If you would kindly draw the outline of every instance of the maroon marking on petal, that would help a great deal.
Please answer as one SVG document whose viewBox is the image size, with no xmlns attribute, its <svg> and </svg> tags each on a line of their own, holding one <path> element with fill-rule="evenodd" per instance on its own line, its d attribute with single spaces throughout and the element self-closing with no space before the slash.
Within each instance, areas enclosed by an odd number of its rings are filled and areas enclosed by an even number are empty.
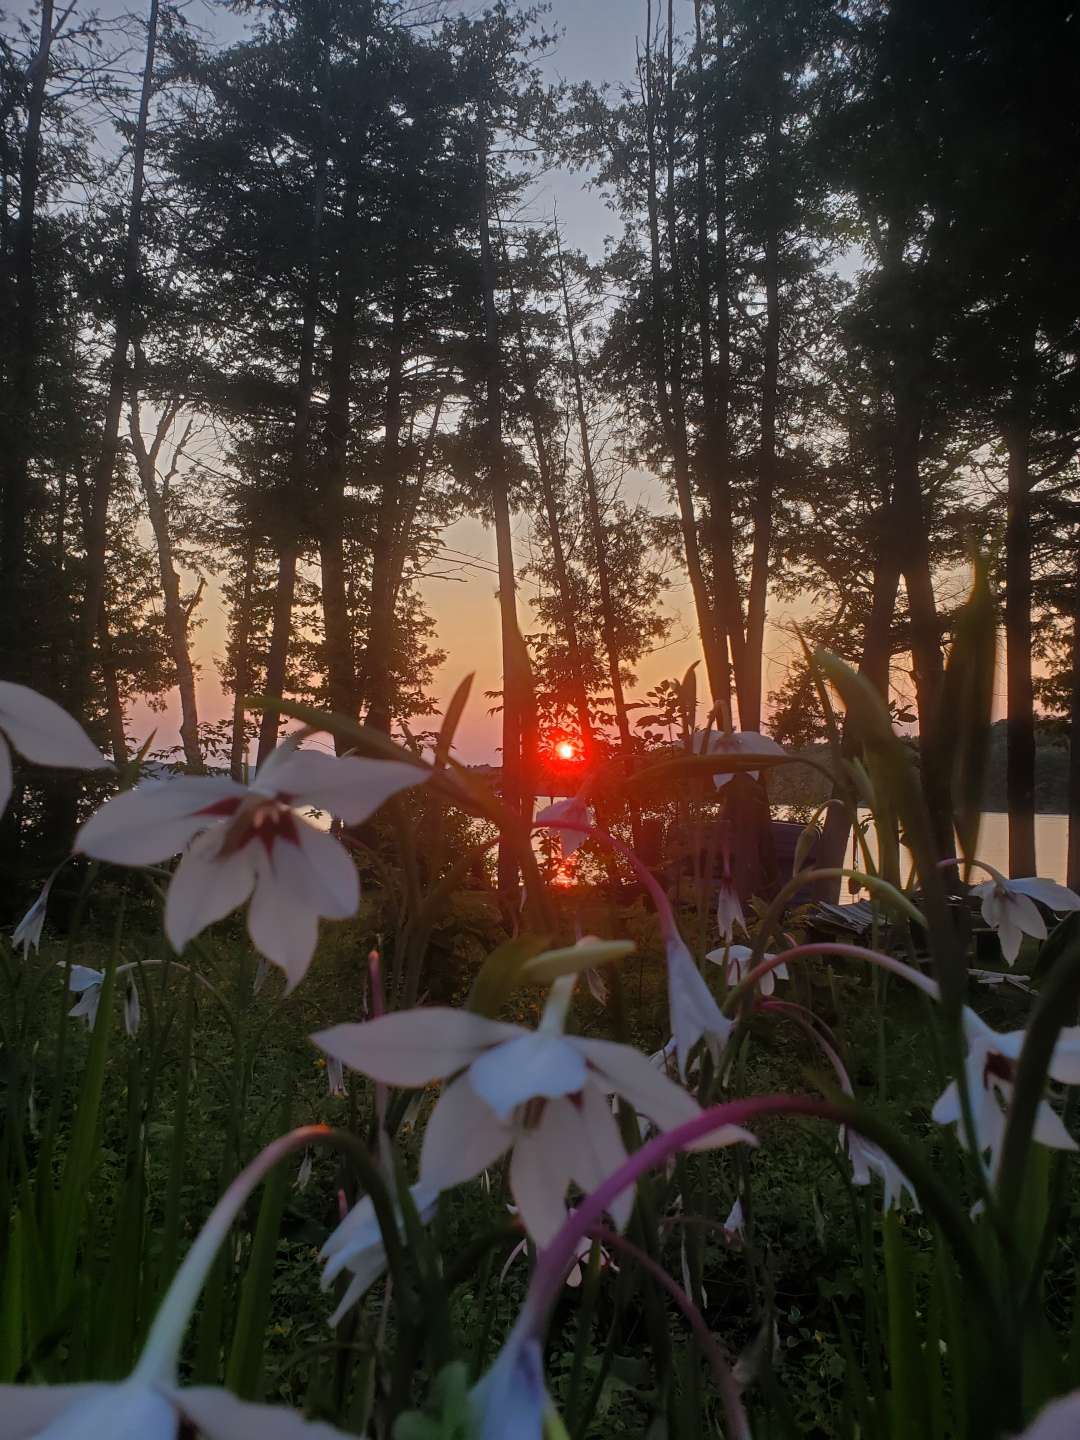
<svg viewBox="0 0 1080 1440">
<path fill-rule="evenodd" d="M 989 1051 L 984 1062 L 983 1079 L 984 1088 L 989 1088 L 988 1078 L 992 1077 L 1011 1085 L 1015 1083 L 1017 1063 L 995 1051 Z"/>
<path fill-rule="evenodd" d="M 208 806 L 193 812 L 193 815 L 200 815 L 220 817 L 230 817 L 236 814 L 243 800 L 242 796 L 231 796 L 222 799 Z"/>
</svg>

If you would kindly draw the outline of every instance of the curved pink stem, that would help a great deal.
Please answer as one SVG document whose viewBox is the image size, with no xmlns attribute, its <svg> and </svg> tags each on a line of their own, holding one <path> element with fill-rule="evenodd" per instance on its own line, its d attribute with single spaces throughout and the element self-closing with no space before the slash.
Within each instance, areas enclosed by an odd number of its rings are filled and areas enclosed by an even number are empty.
<svg viewBox="0 0 1080 1440">
<path fill-rule="evenodd" d="M 790 1002 L 764 1001 L 757 1005 L 756 1009 L 783 1013 L 797 1024 L 818 1043 L 832 1065 L 845 1094 L 854 1097 L 853 1089 L 847 1071 L 835 1050 L 817 1028 L 804 1018 L 804 1014 L 813 1014 L 803 1007 Z"/>
<path fill-rule="evenodd" d="M 935 999 L 940 998 L 938 983 L 904 962 L 882 953 L 859 946 L 837 942 L 815 942 L 779 952 L 775 955 L 767 958 L 749 972 L 729 994 L 722 1008 L 728 1013 L 758 982 L 764 975 L 790 960 L 817 955 L 831 954 L 873 963 L 907 980 Z"/>
</svg>

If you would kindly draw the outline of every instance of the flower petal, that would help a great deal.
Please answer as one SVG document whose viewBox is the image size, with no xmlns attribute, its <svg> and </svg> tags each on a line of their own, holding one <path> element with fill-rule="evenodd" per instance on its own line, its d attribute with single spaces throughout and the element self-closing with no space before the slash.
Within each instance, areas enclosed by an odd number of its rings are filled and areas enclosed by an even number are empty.
<svg viewBox="0 0 1080 1440">
<path fill-rule="evenodd" d="M 106 1390 L 111 1391 L 115 1387 L 102 1383 L 85 1383 L 64 1385 L 0 1384 L 0 1440 L 30 1440 L 66 1411 Z"/>
<path fill-rule="evenodd" d="M 549 1429 L 545 1418 L 555 1409 L 545 1389 L 540 1346 L 534 1335 L 524 1330 L 514 1330 L 487 1375 L 481 1379 L 470 1394 L 471 1418 L 479 1440 L 541 1440 Z M 553 1435 L 558 1432 L 553 1425 L 549 1431 Z"/>
<path fill-rule="evenodd" d="M 34 764 L 85 769 L 114 768 L 89 738 L 76 720 L 57 704 L 26 686 L 0 680 L 0 727 L 16 750 Z"/>
<path fill-rule="evenodd" d="M 612 1111 L 600 1089 L 590 1082 L 581 1094 L 580 1124 L 566 1133 L 567 1148 L 566 1163 L 572 1179 L 586 1193 L 592 1192 L 626 1160 L 626 1152 Z M 628 1186 L 610 1204 L 609 1211 L 618 1229 L 622 1230 L 628 1222 L 634 1205 L 636 1186 Z"/>
<path fill-rule="evenodd" d="M 689 1094 L 655 1067 L 647 1057 L 629 1046 L 603 1040 L 574 1038 L 566 1043 L 573 1044 L 604 1083 L 607 1093 L 617 1093 L 639 1113 L 645 1116 L 663 1130 L 674 1128 L 699 1114 L 699 1105 Z"/>
<path fill-rule="evenodd" d="M 301 851 L 311 876 L 305 876 L 305 883 L 309 884 L 313 902 L 321 916 L 334 919 L 346 918 L 355 914 L 360 898 L 359 876 L 356 867 L 347 851 L 336 839 L 302 820 L 297 820 L 297 831 Z M 279 841 L 274 851 L 276 861 L 278 846 L 284 842 Z"/>
<path fill-rule="evenodd" d="M 218 816 L 199 813 L 223 801 L 243 799 L 247 789 L 224 776 L 181 776 L 167 782 L 150 781 L 107 800 L 77 833 L 74 851 L 119 864 L 154 864 L 163 862 L 184 849 L 197 834 L 222 820 Z"/>
<path fill-rule="evenodd" d="M 956 1082 L 952 1081 L 935 1103 L 932 1110 L 932 1119 L 937 1123 L 941 1124 L 958 1123 L 961 1118 L 961 1112 L 958 1087 Z"/>
<path fill-rule="evenodd" d="M 509 1148 L 514 1136 L 511 1127 L 500 1122 L 492 1110 L 474 1091 L 466 1076 L 461 1076 L 443 1092 L 431 1115 L 425 1131 L 420 1162 L 420 1183 L 440 1192 L 481 1174 Z"/>
<path fill-rule="evenodd" d="M 468 1011 L 439 1006 L 427 1006 L 389 1014 L 367 1022 L 342 1024 L 310 1036 L 316 1045 L 351 1068 L 389 1085 L 416 1087 L 446 1077 L 472 1063 L 485 1049 L 523 1034 L 519 1027 L 495 1021 Z"/>
<path fill-rule="evenodd" d="M 547 1101 L 538 1125 L 518 1138 L 514 1146 L 510 1169 L 510 1185 L 523 1225 L 541 1249 L 549 1244 L 566 1219 L 565 1194 L 570 1177 L 569 1155 L 573 1147 L 570 1136 L 580 1128 L 581 1122 L 574 1104 L 565 1097 Z"/>
<path fill-rule="evenodd" d="M 1050 879 L 1034 877 L 1008 881 L 1010 888 L 1034 899 L 1056 912 L 1080 910 L 1080 895 Z"/>
<path fill-rule="evenodd" d="M 1032 1424 L 1016 1440 L 1075 1440 L 1080 1433 L 1080 1389 L 1047 1405 Z"/>
<path fill-rule="evenodd" d="M 1069 1133 L 1059 1116 L 1045 1100 L 1039 1103 L 1032 1138 L 1039 1143 L 1051 1148 L 1076 1151 L 1080 1147 Z"/>
<path fill-rule="evenodd" d="M 428 779 L 429 771 L 406 763 L 353 756 L 339 757 L 315 750 L 293 750 L 271 765 L 276 750 L 256 776 L 252 789 L 273 796 L 287 796 L 294 802 L 325 810 L 350 824 L 359 824 L 394 794 Z"/>
<path fill-rule="evenodd" d="M 38 1440 L 175 1440 L 179 1427 L 177 1413 L 168 1398 L 144 1383 L 128 1382 L 95 1388 L 95 1393 L 79 1399 L 42 1430 L 28 1433 L 36 1435 Z M 20 1431 L 8 1431 L 6 1414 L 0 1425 L 0 1436 L 19 1435 Z"/>
<path fill-rule="evenodd" d="M 722 1014 L 684 943 L 678 939 L 672 939 L 667 946 L 669 1002 L 671 1026 L 676 1043 L 680 1076 L 684 1078 L 690 1050 L 703 1035 L 717 1057 L 721 1046 L 726 1043 L 735 1023 Z"/>
<path fill-rule="evenodd" d="M 206 1440 L 348 1440 L 344 1433 L 321 1421 L 308 1421 L 295 1411 L 279 1405 L 264 1405 L 242 1401 L 224 1389 L 198 1387 L 189 1389 L 171 1389 L 167 1392 L 178 1409 Z"/>
<path fill-rule="evenodd" d="M 503 1120 L 515 1107 L 534 1097 L 553 1097 L 576 1093 L 586 1083 L 586 1063 L 573 1044 L 560 1037 L 535 1033 L 525 1033 L 487 1050 L 470 1065 L 468 1075 L 473 1088 Z"/>
<path fill-rule="evenodd" d="M 223 918 L 245 901 L 251 893 L 256 880 L 251 851 L 245 848 L 221 860 L 219 853 L 225 834 L 223 827 L 217 826 L 195 839 L 173 876 L 166 901 L 165 928 L 168 938 L 178 952 L 207 925 Z"/>
</svg>

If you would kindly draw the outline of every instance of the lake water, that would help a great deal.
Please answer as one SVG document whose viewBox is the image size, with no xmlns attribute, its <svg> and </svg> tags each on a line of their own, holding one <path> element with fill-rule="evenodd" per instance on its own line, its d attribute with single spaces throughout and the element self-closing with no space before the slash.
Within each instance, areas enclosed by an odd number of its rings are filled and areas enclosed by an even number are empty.
<svg viewBox="0 0 1080 1440">
<path fill-rule="evenodd" d="M 1036 818 L 1036 837 L 1037 871 L 1040 877 L 1052 879 L 1064 885 L 1066 881 L 1068 826 L 1068 817 L 1060 814 L 1038 814 Z M 985 812 L 982 817 L 977 856 L 1004 874 L 1008 875 L 1008 815 L 1000 812 Z M 876 847 L 872 828 L 868 836 L 871 852 L 876 857 Z M 902 855 L 908 862 L 904 867 L 905 881 L 910 864 L 906 849 Z M 988 878 L 985 874 L 973 875 L 975 882 Z M 855 868 L 849 851 L 849 864 Z"/>
</svg>

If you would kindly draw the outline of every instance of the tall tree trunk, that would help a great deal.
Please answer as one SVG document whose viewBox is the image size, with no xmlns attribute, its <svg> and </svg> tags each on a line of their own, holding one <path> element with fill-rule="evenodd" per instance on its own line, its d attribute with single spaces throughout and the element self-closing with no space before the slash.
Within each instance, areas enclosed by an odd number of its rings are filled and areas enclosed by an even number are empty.
<svg viewBox="0 0 1080 1440">
<path fill-rule="evenodd" d="M 168 485 L 177 468 L 191 430 L 190 424 L 174 452 L 169 474 L 161 487 L 158 483 L 157 461 L 168 430 L 176 418 L 179 406 L 167 406 L 159 421 L 151 446 L 147 448 L 141 428 L 140 405 L 136 388 L 129 401 L 129 427 L 134 455 L 155 539 L 163 601 L 163 621 L 176 671 L 181 707 L 180 735 L 187 773 L 204 774 L 206 769 L 199 739 L 196 689 L 189 645 L 188 617 L 181 600 L 179 575 L 175 567 L 166 494 Z"/>
<path fill-rule="evenodd" d="M 358 714 L 353 638 L 349 613 L 345 556 L 345 493 L 356 316 L 356 288 L 352 257 L 346 248 L 340 258 L 337 301 L 329 367 L 325 436 L 323 503 L 320 518 L 320 560 L 328 702 L 332 711 L 355 719 Z M 346 185 L 343 219 L 347 236 L 356 219 L 357 191 L 356 178 L 350 175 Z M 335 750 L 341 755 L 348 747 L 347 740 L 335 735 Z"/>
<path fill-rule="evenodd" d="M 712 140 L 714 174 L 710 207 L 707 158 L 709 141 L 706 103 L 701 0 L 695 0 L 697 51 L 696 160 L 698 280 L 698 314 L 703 420 L 703 440 L 700 458 L 709 497 L 709 545 L 713 586 L 713 615 L 722 693 L 713 697 L 731 709 L 733 669 L 738 683 L 743 667 L 743 608 L 736 568 L 731 481 L 730 397 L 731 391 L 730 287 L 729 282 L 727 169 L 728 165 L 726 18 L 722 0 L 714 0 L 715 34 Z M 710 250 L 709 226 L 710 212 L 715 212 L 716 250 Z"/>
<path fill-rule="evenodd" d="M 406 277 L 402 267 L 396 281 L 392 312 L 391 342 L 385 405 L 385 443 L 382 464 L 382 482 L 373 548 L 368 641 L 364 661 L 364 684 L 368 705 L 366 723 L 389 733 L 391 722 L 395 620 L 393 569 L 395 542 L 401 498 L 402 477 L 401 430 L 402 426 L 404 369 L 403 334 Z"/>
<path fill-rule="evenodd" d="M 531 820 L 535 798 L 535 715 L 530 713 L 528 663 L 518 624 L 515 573 L 507 477 L 502 449 L 502 405 L 498 315 L 495 302 L 495 265 L 491 239 L 489 202 L 487 105 L 485 92 L 480 91 L 477 108 L 480 269 L 483 295 L 487 382 L 487 476 L 494 517 L 499 588 L 503 684 L 502 739 L 502 798 L 510 809 Z M 502 841 L 498 853 L 498 889 L 505 898 L 515 893 L 518 885 L 518 863 L 511 844 Z M 526 751 L 531 737 L 532 753 Z"/>
<path fill-rule="evenodd" d="M 265 682 L 265 694 L 278 697 L 284 693 L 291 636 L 293 605 L 300 548 L 296 534 L 298 498 L 306 465 L 314 378 L 315 345 L 320 289 L 321 239 L 327 187 L 329 87 L 329 44 L 324 38 L 324 62 L 320 118 L 320 138 L 315 170 L 308 264 L 303 306 L 297 376 L 297 399 L 290 448 L 284 511 L 277 519 L 283 533 L 278 545 L 279 564 Z M 262 764 L 276 746 L 281 715 L 270 707 L 263 712 L 259 733 L 258 764 Z"/>
<path fill-rule="evenodd" d="M 106 705 L 106 721 L 114 763 L 120 771 L 128 764 L 129 758 L 125 730 L 125 716 L 106 612 L 103 605 L 97 639 L 101 658 L 102 674 Z"/>
<path fill-rule="evenodd" d="M 643 66 L 647 161 L 647 211 L 650 248 L 650 346 L 658 411 L 666 448 L 671 458 L 679 507 L 680 529 L 710 690 L 714 702 L 725 694 L 726 664 L 720 653 L 712 608 L 701 560 L 684 416 L 681 400 L 681 376 L 673 365 L 669 378 L 667 344 L 680 325 L 678 316 L 668 315 L 662 267 L 658 182 L 657 99 L 649 28 Z M 671 257 L 673 290 L 678 286 L 677 253 Z"/>
<path fill-rule="evenodd" d="M 3 492 L 0 504 L 0 678 L 17 681 L 29 679 L 27 664 L 25 590 L 26 527 L 32 501 L 30 463 L 38 375 L 39 321 L 35 262 L 36 214 L 40 173 L 41 128 L 53 32 L 53 0 L 42 0 L 38 48 L 29 93 L 19 179 L 19 210 L 12 237 L 12 266 L 15 309 L 10 366 L 10 393 L 2 403 L 7 423 L 3 459 Z"/>
<path fill-rule="evenodd" d="M 1034 696 L 1032 674 L 1032 623 L 1030 423 L 1021 417 L 1004 429 L 1008 453 L 1008 478 L 1005 565 L 1006 584 L 1005 615 L 1007 675 L 1007 754 L 1006 771 L 1009 841 L 1009 876 L 1024 877 L 1036 875 Z"/>
<path fill-rule="evenodd" d="M 556 228 L 555 237 L 578 424 L 590 527 L 594 546 L 601 605 L 602 635 L 607 658 L 618 732 L 623 750 L 628 753 L 633 748 L 620 671 L 620 662 L 615 609 L 596 479 L 593 467 L 578 351 L 560 239 Z"/>
<path fill-rule="evenodd" d="M 776 155 L 779 120 L 775 104 L 768 118 L 764 284 L 766 299 L 766 316 L 760 416 L 761 428 L 757 479 L 753 504 L 753 543 L 742 682 L 738 692 L 740 725 L 743 730 L 760 731 L 761 715 L 764 629 L 766 616 L 776 470 L 776 426 L 779 371 L 780 312 L 779 305 L 779 239 L 776 209 Z"/>
<path fill-rule="evenodd" d="M 1073 679 L 1070 709 L 1070 742 L 1068 784 L 1068 842 L 1067 885 L 1074 890 L 1080 889 L 1080 529 L 1075 537 L 1075 561 L 1073 597 L 1073 642 L 1072 651 Z"/>
<path fill-rule="evenodd" d="M 594 762 L 596 750 L 575 613 L 574 599 L 571 587 L 549 453 L 534 370 L 526 347 L 523 317 L 514 286 L 505 240 L 503 246 L 516 328 L 522 385 L 531 426 L 544 507 L 551 542 L 556 584 L 560 600 L 560 618 L 567 645 L 573 706 L 578 718 L 584 761 L 588 766 Z"/>
<path fill-rule="evenodd" d="M 234 661 L 234 696 L 230 761 L 230 774 L 240 783 L 245 779 L 245 764 L 247 749 L 244 698 L 249 692 L 251 679 L 250 646 L 252 593 L 256 562 L 256 545 L 249 541 L 241 598 L 236 614 Z"/>
<path fill-rule="evenodd" d="M 158 23 L 158 0 L 151 0 L 139 107 L 133 143 L 132 185 L 128 210 L 120 289 L 117 302 L 108 389 L 101 439 L 91 481 L 86 541 L 86 581 L 82 617 L 82 655 L 76 703 L 83 705 L 92 662 L 93 641 L 99 626 L 104 592 L 109 508 L 118 452 L 121 411 L 127 390 L 128 361 L 140 263 L 145 157 L 149 107 L 152 94 Z"/>
</svg>

